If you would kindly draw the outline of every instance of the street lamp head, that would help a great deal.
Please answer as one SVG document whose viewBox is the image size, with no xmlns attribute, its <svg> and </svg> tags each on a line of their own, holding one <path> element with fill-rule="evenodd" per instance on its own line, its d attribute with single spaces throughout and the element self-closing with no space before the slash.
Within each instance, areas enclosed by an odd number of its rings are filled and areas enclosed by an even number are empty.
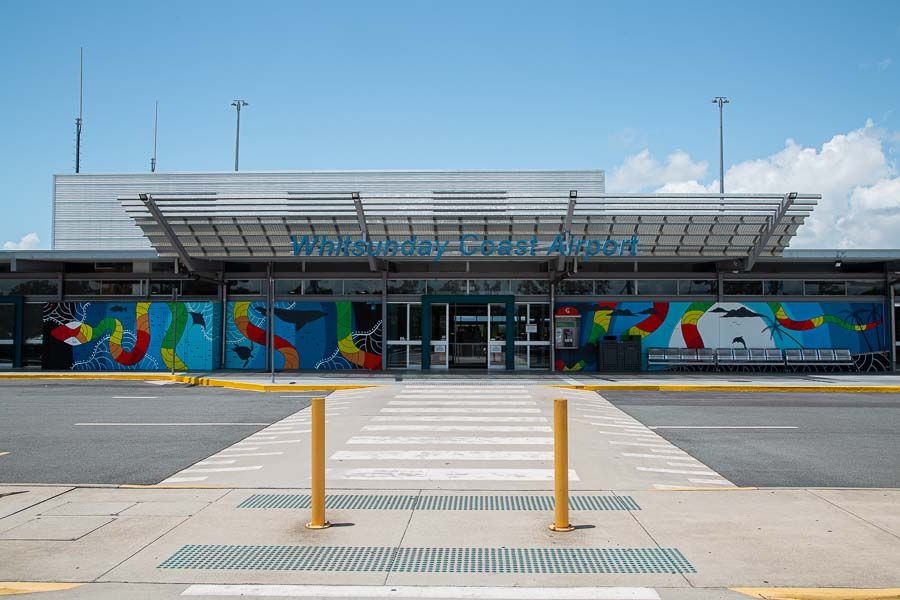
<svg viewBox="0 0 900 600">
<path fill-rule="evenodd" d="M 239 108 L 243 106 L 247 106 L 249 105 L 246 101 L 238 99 L 237 99 L 233 101 L 232 106 L 238 107 Z"/>
</svg>

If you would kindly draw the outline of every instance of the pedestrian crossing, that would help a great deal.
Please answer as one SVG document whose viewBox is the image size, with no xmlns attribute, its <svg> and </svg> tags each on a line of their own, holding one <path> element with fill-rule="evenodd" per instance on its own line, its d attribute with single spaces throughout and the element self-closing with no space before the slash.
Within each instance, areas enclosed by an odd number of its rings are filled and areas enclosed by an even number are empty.
<svg viewBox="0 0 900 600">
<path fill-rule="evenodd" d="M 428 384 L 401 385 L 360 430 L 345 443 L 350 449 L 337 451 L 331 455 L 327 476 L 331 480 L 397 482 L 407 481 L 452 483 L 457 482 L 551 482 L 553 477 L 552 429 L 548 415 L 525 384 L 483 385 Z M 570 479 L 577 482 L 578 474 L 571 469 Z"/>
</svg>

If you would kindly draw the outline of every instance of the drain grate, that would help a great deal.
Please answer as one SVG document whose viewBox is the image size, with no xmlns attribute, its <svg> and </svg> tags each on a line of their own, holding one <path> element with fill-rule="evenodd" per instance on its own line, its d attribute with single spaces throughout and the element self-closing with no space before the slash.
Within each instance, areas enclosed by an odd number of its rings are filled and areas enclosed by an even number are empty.
<svg viewBox="0 0 900 600">
<path fill-rule="evenodd" d="M 186 545 L 158 566 L 165 569 L 326 571 L 363 572 L 570 574 L 584 573 L 675 574 L 697 572 L 679 550 L 672 548 L 521 548 L 439 547 L 417 548 L 308 546 L 265 545 L 261 546 L 222 545 Z"/>
<path fill-rule="evenodd" d="M 554 496 L 474 495 L 436 495 L 432 496 L 341 494 L 337 495 L 326 495 L 326 507 L 332 509 L 407 510 L 438 510 L 517 511 L 552 511 L 555 505 Z M 640 510 L 640 505 L 630 496 L 594 495 L 570 496 L 569 505 L 572 510 Z M 310 496 L 299 494 L 254 494 L 241 503 L 237 508 L 280 509 L 301 509 L 310 507 Z"/>
</svg>

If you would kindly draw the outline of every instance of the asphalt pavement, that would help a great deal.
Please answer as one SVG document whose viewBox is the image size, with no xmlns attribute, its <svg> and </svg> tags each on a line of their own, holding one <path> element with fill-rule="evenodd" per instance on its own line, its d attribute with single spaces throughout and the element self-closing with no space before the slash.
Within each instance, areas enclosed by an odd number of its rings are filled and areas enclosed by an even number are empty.
<svg viewBox="0 0 900 600">
<path fill-rule="evenodd" d="M 622 392 L 604 391 L 601 396 L 739 486 L 900 488 L 900 394 L 880 393 L 806 393 Z"/>
<path fill-rule="evenodd" d="M 166 383 L 98 381 L 94 382 L 0 381 L 0 483 L 111 484 L 154 484 L 212 454 L 309 405 L 311 398 L 323 392 L 263 393 Z"/>
</svg>

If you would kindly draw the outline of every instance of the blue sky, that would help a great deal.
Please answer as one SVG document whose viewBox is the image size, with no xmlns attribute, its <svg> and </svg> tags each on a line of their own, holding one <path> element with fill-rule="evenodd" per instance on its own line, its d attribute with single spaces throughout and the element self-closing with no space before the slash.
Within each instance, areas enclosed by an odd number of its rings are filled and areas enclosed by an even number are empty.
<svg viewBox="0 0 900 600">
<path fill-rule="evenodd" d="M 857 151 L 852 134 L 877 143 L 882 156 L 845 181 L 800 191 L 834 193 L 829 236 L 834 235 L 846 205 L 882 210 L 898 181 L 893 154 L 900 128 L 900 2 L 313 2 L 4 2 L 0 30 L 3 82 L 0 92 L 5 113 L 0 150 L 0 193 L 7 217 L 0 222 L 0 243 L 34 232 L 48 248 L 52 174 L 74 171 L 74 121 L 78 106 L 78 47 L 85 47 L 85 103 L 82 171 L 125 172 L 149 170 L 154 99 L 160 101 L 159 170 L 230 170 L 233 161 L 234 97 L 251 103 L 242 114 L 241 170 L 427 168 L 605 168 L 625 188 L 655 189 L 670 183 L 710 186 L 718 175 L 718 118 L 710 99 L 722 93 L 733 100 L 726 108 L 726 165 L 749 177 L 757 160 L 777 169 L 787 138 L 822 159 L 835 136 L 851 136 L 837 167 L 821 167 L 828 172 L 842 169 Z M 779 184 L 819 182 L 814 175 L 781 170 Z M 649 160 L 628 177 L 635 156 Z"/>
</svg>

